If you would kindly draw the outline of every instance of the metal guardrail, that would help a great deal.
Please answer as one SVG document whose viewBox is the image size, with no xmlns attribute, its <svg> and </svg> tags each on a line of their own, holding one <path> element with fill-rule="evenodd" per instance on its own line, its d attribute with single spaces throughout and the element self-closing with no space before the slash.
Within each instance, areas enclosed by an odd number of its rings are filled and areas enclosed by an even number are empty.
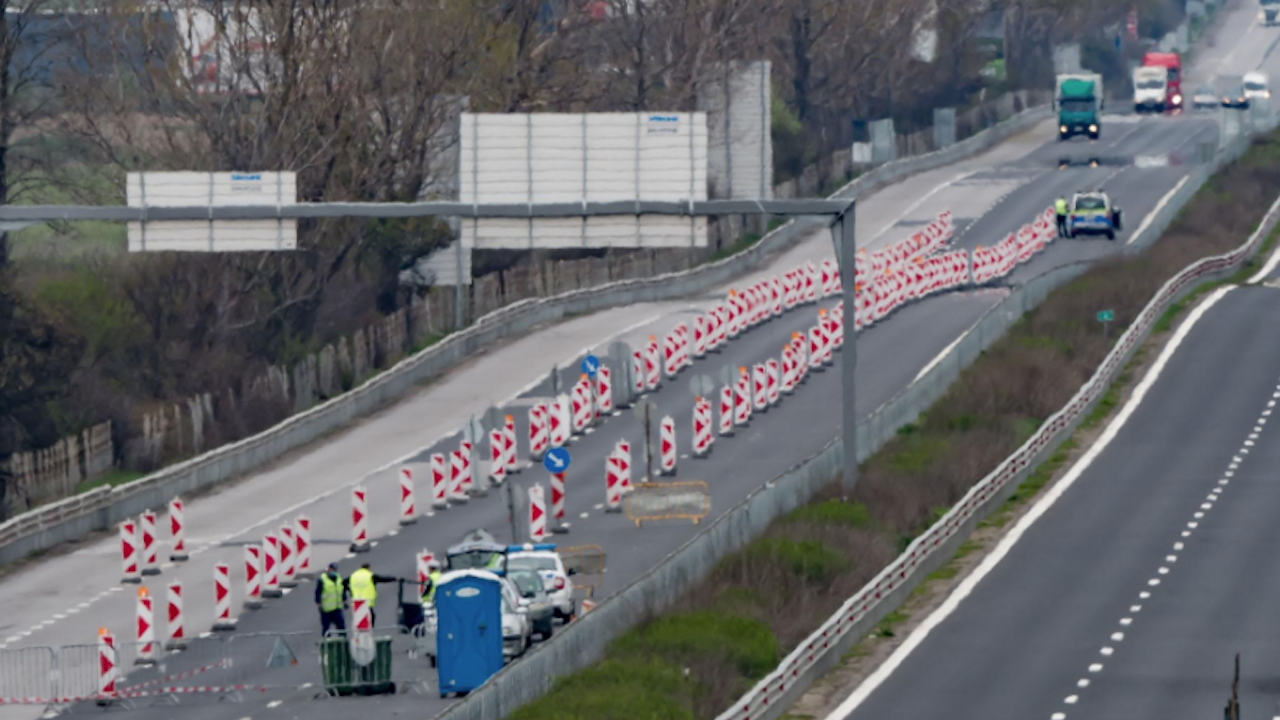
<svg viewBox="0 0 1280 720">
<path fill-rule="evenodd" d="M 663 520 L 682 519 L 690 520 L 696 525 L 711 513 L 711 493 L 705 481 L 681 481 L 677 482 L 653 482 L 636 484 L 632 492 L 625 497 L 624 510 L 626 516 L 640 528 L 643 522 Z"/>
</svg>

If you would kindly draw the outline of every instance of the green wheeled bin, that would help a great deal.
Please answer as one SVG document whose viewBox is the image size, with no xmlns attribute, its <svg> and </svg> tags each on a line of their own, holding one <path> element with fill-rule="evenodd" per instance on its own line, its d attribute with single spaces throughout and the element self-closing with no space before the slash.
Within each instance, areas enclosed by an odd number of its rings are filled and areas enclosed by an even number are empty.
<svg viewBox="0 0 1280 720">
<path fill-rule="evenodd" d="M 319 644 L 321 669 L 324 687 L 330 695 L 355 695 L 393 694 L 396 688 L 392 679 L 392 650 L 390 637 L 374 637 L 370 635 L 356 635 L 351 638 L 338 637 L 322 639 Z"/>
</svg>

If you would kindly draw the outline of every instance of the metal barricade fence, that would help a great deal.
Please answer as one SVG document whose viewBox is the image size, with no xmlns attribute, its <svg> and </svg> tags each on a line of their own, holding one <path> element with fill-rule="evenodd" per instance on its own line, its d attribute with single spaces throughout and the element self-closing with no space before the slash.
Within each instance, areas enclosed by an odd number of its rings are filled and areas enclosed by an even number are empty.
<svg viewBox="0 0 1280 720">
<path fill-rule="evenodd" d="M 567 572 L 572 574 L 572 581 L 575 591 L 580 591 L 584 598 L 592 598 L 596 587 L 601 581 L 606 568 L 607 555 L 600 545 L 581 545 L 562 548 L 559 552 Z"/>
<path fill-rule="evenodd" d="M 56 672 L 57 697 L 56 704 L 63 704 L 94 699 L 98 695 L 100 677 L 99 658 L 99 646 L 94 644 L 60 646 L 54 650 L 54 668 Z"/>
<path fill-rule="evenodd" d="M 634 491 L 625 497 L 624 508 L 625 513 L 638 527 L 646 521 L 677 519 L 689 519 L 696 525 L 711 512 L 711 497 L 706 481 L 685 481 L 661 483 L 640 483 L 634 486 Z"/>
<path fill-rule="evenodd" d="M 53 701 L 58 694 L 55 651 L 49 647 L 30 647 L 13 650 L 0 651 L 0 705 L 11 704 L 45 704 Z"/>
</svg>

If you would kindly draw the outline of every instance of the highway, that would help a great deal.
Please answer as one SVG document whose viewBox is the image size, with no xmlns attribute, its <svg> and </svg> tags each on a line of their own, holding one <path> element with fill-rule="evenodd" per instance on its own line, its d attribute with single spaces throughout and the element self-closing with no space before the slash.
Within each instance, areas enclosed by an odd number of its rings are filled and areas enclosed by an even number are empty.
<svg viewBox="0 0 1280 720">
<path fill-rule="evenodd" d="M 1199 319 L 1110 442 L 957 607 L 931 630 L 889 677 L 870 692 L 864 685 L 854 697 L 866 699 L 831 718 L 938 717 L 1042 717 L 1139 718 L 1219 716 L 1229 690 L 1234 653 L 1242 653 L 1241 703 L 1245 716 L 1271 717 L 1280 698 L 1275 669 L 1280 661 L 1280 633 L 1274 621 L 1280 581 L 1274 549 L 1279 539 L 1280 486 L 1274 481 L 1280 446 L 1274 439 L 1280 384 L 1280 337 L 1259 330 L 1280 311 L 1280 290 L 1250 286 L 1226 293 Z"/>
<path fill-rule="evenodd" d="M 355 565 L 347 554 L 350 485 L 362 479 L 370 494 L 371 532 L 378 544 L 367 557 L 379 572 L 411 576 L 414 552 L 426 546 L 440 553 L 469 529 L 483 526 L 502 540 L 508 537 L 506 510 L 498 493 L 431 516 L 402 531 L 396 527 L 396 471 L 405 461 L 415 466 L 422 506 L 427 454 L 453 446 L 464 419 L 494 404 L 513 403 L 523 450 L 525 410 L 552 364 L 572 368 L 587 349 L 602 350 L 615 337 L 634 343 L 667 330 L 724 295 L 724 287 L 704 297 L 631 306 L 571 319 L 489 350 L 395 405 L 210 496 L 190 500 L 187 512 L 192 561 L 166 569 L 160 580 L 182 579 L 187 589 L 186 612 L 188 631 L 205 631 L 212 616 L 210 577 L 215 561 L 232 566 L 237 607 L 242 589 L 242 546 L 303 511 L 313 519 L 316 565 L 343 559 L 346 573 Z M 913 177 L 861 199 L 857 219 L 860 244 L 873 247 L 904 236 L 945 208 L 955 210 L 960 248 L 994 244 L 1065 192 L 1102 183 L 1126 210 L 1126 230 L 1114 243 L 1101 239 L 1059 241 L 1018 274 L 1022 275 L 1116 251 L 1138 224 L 1185 177 L 1198 142 L 1218 137 L 1214 114 L 1167 118 L 1112 117 L 1095 151 L 1109 158 L 1145 156 L 1173 159 L 1161 168 L 1120 164 L 1057 170 L 1062 150 L 1049 121 L 974 159 Z M 10 572 L 4 579 L 7 594 L 0 639 L 6 648 L 89 643 L 103 624 L 128 638 L 133 620 L 132 589 L 119 589 L 119 543 L 105 536 Z M 677 479 L 707 480 L 713 491 L 713 515 L 728 510 L 756 487 L 824 446 L 839 428 L 838 367 L 817 375 L 779 407 L 753 419 L 747 431 L 718 441 L 709 460 L 681 459 Z M 685 542 L 699 528 L 687 523 L 633 529 L 623 517 L 604 514 L 604 457 L 619 436 L 631 438 L 641 467 L 638 424 L 626 411 L 571 446 L 567 515 L 572 532 L 556 540 L 566 545 L 599 544 L 609 553 L 609 571 L 596 596 L 605 598 Z M 905 308 L 859 337 L 858 414 L 863 417 L 903 388 L 1005 293 L 999 288 L 942 295 Z M 674 416 L 682 454 L 688 452 L 691 402 L 687 379 L 695 372 L 718 378 L 720 369 L 774 357 L 792 331 L 812 324 L 814 311 L 804 308 L 752 330 L 651 396 L 661 410 Z M 309 588 L 240 618 L 241 632 L 318 630 Z M 822 232 L 784 251 L 735 286 L 831 255 L 829 237 Z M 183 712 L 191 717 L 241 718 L 263 704 L 258 699 L 241 705 L 189 703 Z M 432 696 L 357 701 L 406 708 L 430 717 L 444 705 Z M 345 701 L 308 708 L 307 714 L 343 716 L 352 712 Z M 39 708 L 0 708 L 0 719 L 36 717 Z M 525 470 L 516 482 L 546 481 L 541 470 Z M 165 709 L 139 707 L 132 715 L 166 717 Z M 1251 28 L 1245 37 L 1261 36 L 1262 28 Z M 1228 23 L 1223 32 L 1241 31 Z"/>
</svg>

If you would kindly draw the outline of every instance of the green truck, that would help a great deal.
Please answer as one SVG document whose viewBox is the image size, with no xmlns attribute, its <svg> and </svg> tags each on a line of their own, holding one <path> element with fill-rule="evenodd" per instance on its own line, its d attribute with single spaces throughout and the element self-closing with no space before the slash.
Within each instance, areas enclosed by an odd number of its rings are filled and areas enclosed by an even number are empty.
<svg viewBox="0 0 1280 720">
<path fill-rule="evenodd" d="M 1078 135 L 1085 135 L 1094 140 L 1098 139 L 1101 126 L 1101 112 L 1103 108 L 1101 76 L 1095 73 L 1057 75 L 1056 105 L 1058 112 L 1059 140 L 1066 140 Z"/>
</svg>

